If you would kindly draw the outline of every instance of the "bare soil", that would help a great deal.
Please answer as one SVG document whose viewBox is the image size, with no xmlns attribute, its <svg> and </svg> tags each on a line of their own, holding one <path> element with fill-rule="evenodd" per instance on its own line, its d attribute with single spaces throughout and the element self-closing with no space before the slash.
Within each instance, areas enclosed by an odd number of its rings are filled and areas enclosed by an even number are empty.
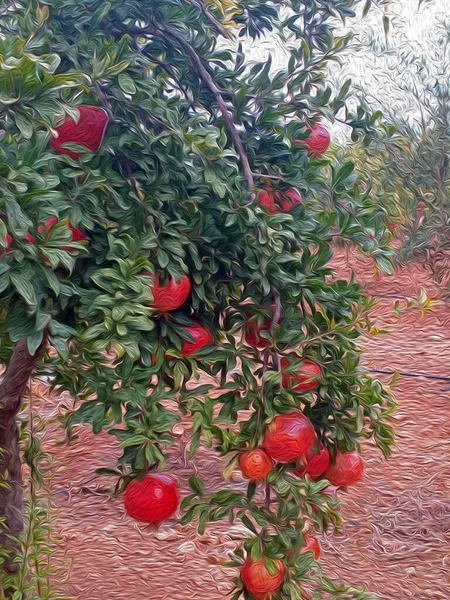
<svg viewBox="0 0 450 600">
<path fill-rule="evenodd" d="M 449 400 L 450 382 L 401 376 L 395 390 L 398 402 L 395 424 L 398 444 L 388 462 L 369 444 L 365 450 L 366 474 L 363 481 L 341 496 L 346 523 L 339 537 L 322 537 L 323 559 L 328 574 L 341 577 L 355 586 L 366 586 L 385 600 L 448 600 L 450 596 L 450 438 Z M 61 591 L 79 600 L 218 600 L 227 597 L 233 586 L 234 570 L 223 570 L 218 563 L 245 537 L 245 532 L 226 523 L 213 524 L 202 537 L 190 526 L 182 527 L 174 520 L 164 523 L 156 533 L 126 517 L 121 502 L 110 498 L 111 480 L 103 476 L 92 481 L 96 467 L 113 467 L 118 451 L 113 438 L 105 434 L 94 436 L 87 427 L 79 430 L 80 439 L 69 446 L 57 445 L 64 436 L 54 422 L 48 430 L 44 445 L 54 456 L 52 496 L 57 511 L 56 530 L 60 540 L 56 549 L 58 558 L 68 562 L 67 576 L 54 584 Z M 406 312 L 394 326 L 392 333 L 366 341 L 367 354 L 365 358 L 370 367 L 450 376 L 450 304 L 438 299 L 435 311 L 420 318 L 417 312 Z M 372 293 L 381 295 L 376 313 L 381 318 L 388 318 L 392 311 L 393 295 L 413 296 L 423 288 L 432 296 L 438 292 L 421 266 L 414 266 L 375 282 L 370 261 L 343 253 L 335 261 L 337 272 L 344 278 L 354 269 L 358 279 Z M 212 451 L 200 450 L 193 466 L 186 463 L 182 448 L 170 453 L 169 466 L 184 483 L 196 468 L 212 488 L 222 486 L 221 463 Z M 50 396 L 44 384 L 35 381 L 34 392 L 45 397 L 41 415 L 55 418 L 62 397 Z M 177 431 L 182 440 L 187 434 L 182 424 Z M 237 475 L 235 485 L 245 487 Z"/>
</svg>

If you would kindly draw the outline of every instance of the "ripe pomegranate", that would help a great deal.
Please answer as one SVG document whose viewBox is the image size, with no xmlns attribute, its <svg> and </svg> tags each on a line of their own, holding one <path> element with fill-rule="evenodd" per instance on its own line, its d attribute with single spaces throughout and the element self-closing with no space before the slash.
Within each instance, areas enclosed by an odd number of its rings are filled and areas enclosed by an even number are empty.
<svg viewBox="0 0 450 600">
<path fill-rule="evenodd" d="M 283 372 L 282 377 L 282 383 L 285 388 L 292 388 L 297 391 L 301 391 L 305 392 L 313 390 L 317 386 L 322 370 L 318 364 L 308 359 L 304 359 L 298 371 L 294 372 Z M 282 370 L 286 369 L 290 363 L 289 358 L 285 356 L 280 362 Z M 292 354 L 293 359 L 297 357 Z"/>
<path fill-rule="evenodd" d="M 172 517 L 176 511 L 179 503 L 179 489 L 175 480 L 171 475 L 163 473 L 149 473 L 141 480 L 135 479 L 130 482 L 125 491 L 124 500 L 125 510 L 130 517 L 138 521 L 153 524 L 158 524 Z"/>
<path fill-rule="evenodd" d="M 192 326 L 187 326 L 183 328 L 190 333 L 194 340 L 193 342 L 185 340 L 182 347 L 181 352 L 184 356 L 188 356 L 196 352 L 205 346 L 213 343 L 214 339 L 212 333 L 205 327 L 199 323 Z"/>
<path fill-rule="evenodd" d="M 342 453 L 338 451 L 335 463 L 330 465 L 324 475 L 332 485 L 339 487 L 352 485 L 358 482 L 362 478 L 364 471 L 364 462 L 361 456 L 356 451 Z"/>
<path fill-rule="evenodd" d="M 280 211 L 275 204 L 275 194 L 266 190 L 264 190 L 258 194 L 258 203 L 260 207 L 264 207 L 269 215 L 273 215 L 279 213 Z"/>
<path fill-rule="evenodd" d="M 150 273 L 145 273 L 153 279 L 153 282 L 151 288 L 153 299 L 151 307 L 162 312 L 166 312 L 178 309 L 180 307 L 185 303 L 189 296 L 191 291 L 191 283 L 190 279 L 187 275 L 183 275 L 178 283 L 173 276 L 167 284 L 160 284 L 158 275 L 154 275 Z"/>
<path fill-rule="evenodd" d="M 294 188 L 290 188 L 287 192 L 282 193 L 278 192 L 277 197 L 282 208 L 285 213 L 289 212 L 294 206 L 298 204 L 302 204 L 303 201 L 302 196 L 299 191 Z"/>
<path fill-rule="evenodd" d="M 321 553 L 321 549 L 320 544 L 316 537 L 311 534 L 305 534 L 305 539 L 306 545 L 301 548 L 300 553 L 301 554 L 308 552 L 313 552 L 315 560 L 319 559 Z"/>
<path fill-rule="evenodd" d="M 256 320 L 250 320 L 245 324 L 244 329 L 244 336 L 246 344 L 254 348 L 260 349 L 265 348 L 270 344 L 270 340 L 260 335 L 262 331 L 270 331 L 271 325 L 271 321 L 265 318 L 262 324 L 259 327 Z"/>
<path fill-rule="evenodd" d="M 72 241 L 76 242 L 86 240 L 87 238 L 86 236 L 80 229 L 72 227 L 69 222 L 68 227 L 72 234 Z M 56 217 L 52 217 L 47 220 L 45 224 L 45 228 L 47 231 L 54 225 L 59 221 Z M 31 243 L 35 243 L 35 239 L 32 235 L 28 233 L 25 237 Z M 38 228 L 39 233 L 44 233 L 44 228 L 41 224 Z M 64 246 L 63 249 L 71 251 L 74 248 L 70 246 Z"/>
<path fill-rule="evenodd" d="M 254 562 L 248 557 L 241 570 L 241 578 L 244 586 L 248 593 L 252 595 L 255 600 L 271 600 L 272 594 L 278 592 L 283 582 L 286 570 L 285 566 L 279 559 L 275 559 L 277 566 L 277 572 L 273 575 L 270 574 L 264 563 L 264 558 Z"/>
<path fill-rule="evenodd" d="M 315 560 L 317 560 L 320 558 L 321 550 L 320 544 L 316 537 L 312 534 L 306 533 L 304 536 L 305 544 L 300 550 L 300 554 L 303 554 L 307 552 L 313 552 Z M 291 557 L 293 553 L 293 550 L 289 550 L 287 553 L 287 557 Z"/>
<path fill-rule="evenodd" d="M 291 187 L 288 191 L 284 192 L 277 191 L 273 192 L 266 190 L 259 193 L 258 202 L 260 206 L 265 208 L 269 215 L 274 215 L 283 212 L 289 212 L 294 206 L 303 202 L 302 196 L 299 191 Z"/>
<path fill-rule="evenodd" d="M 102 142 L 108 121 L 108 117 L 105 111 L 101 108 L 88 105 L 81 105 L 76 107 L 79 112 L 79 119 L 77 123 L 72 117 L 67 117 L 61 125 L 56 128 L 57 136 L 51 137 L 51 145 L 58 153 L 67 155 L 75 159 L 82 155 L 80 152 L 76 152 L 62 147 L 65 143 L 76 143 L 84 146 L 89 150 L 93 152 L 97 152 Z"/>
<path fill-rule="evenodd" d="M 316 157 L 324 153 L 329 147 L 331 140 L 330 134 L 326 128 L 320 123 L 316 123 L 316 124 L 308 128 L 309 136 L 306 140 L 296 141 L 293 143 L 298 143 L 302 145 L 306 146 L 309 151 L 312 152 L 313 157 Z"/>
<path fill-rule="evenodd" d="M 314 427 L 307 417 L 301 411 L 295 411 L 290 413 L 277 415 L 267 428 L 263 443 L 264 448 L 273 459 L 281 462 L 286 463 L 298 460 L 311 448 L 315 441 L 316 437 Z"/>
<path fill-rule="evenodd" d="M 264 449 L 260 448 L 256 448 L 242 453 L 239 458 L 239 465 L 243 475 L 253 481 L 259 481 L 264 480 L 271 471 L 273 467 L 273 461 Z"/>
<path fill-rule="evenodd" d="M 264 331 L 270 331 L 272 324 L 272 320 L 274 318 L 276 310 L 274 304 L 269 307 L 273 316 L 272 319 L 266 318 L 264 318 L 262 323 L 259 327 L 256 319 L 248 320 L 244 326 L 244 337 L 246 344 L 254 348 L 263 349 L 270 345 L 270 340 L 260 335 Z M 281 313 L 277 320 L 277 324 L 281 324 L 282 319 Z"/>
<path fill-rule="evenodd" d="M 322 476 L 328 468 L 330 461 L 330 457 L 328 449 L 325 447 L 321 447 L 319 454 L 315 454 L 312 448 L 306 452 L 302 460 L 303 466 L 298 469 L 293 471 L 293 473 L 301 477 L 307 474 L 312 478 L 317 478 Z"/>
</svg>

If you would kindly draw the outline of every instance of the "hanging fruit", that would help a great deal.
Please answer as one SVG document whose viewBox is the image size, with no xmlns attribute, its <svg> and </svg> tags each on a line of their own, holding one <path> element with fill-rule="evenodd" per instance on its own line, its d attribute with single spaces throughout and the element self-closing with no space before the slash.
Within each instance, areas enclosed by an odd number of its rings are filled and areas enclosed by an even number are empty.
<svg viewBox="0 0 450 600">
<path fill-rule="evenodd" d="M 259 193 L 258 198 L 258 202 L 259 206 L 264 208 L 269 215 L 273 215 L 281 213 L 287 213 L 295 206 L 303 202 L 302 196 L 299 191 L 294 188 L 290 188 L 286 192 L 265 190 Z"/>
<path fill-rule="evenodd" d="M 290 413 L 277 415 L 269 425 L 266 431 L 263 443 L 264 448 L 273 459 L 280 462 L 287 463 L 298 460 L 312 447 L 316 439 L 314 427 L 307 417 L 300 411 L 295 411 Z"/>
<path fill-rule="evenodd" d="M 300 477 L 308 475 L 312 478 L 317 478 L 322 476 L 328 468 L 330 461 L 330 455 L 328 450 L 326 447 L 322 447 L 317 455 L 312 448 L 306 452 L 301 461 L 303 466 L 293 471 L 293 473 Z"/>
<path fill-rule="evenodd" d="M 333 485 L 339 487 L 344 487 L 352 485 L 358 482 L 363 477 L 364 471 L 364 462 L 361 456 L 356 451 L 342 453 L 338 451 L 336 458 L 335 463 L 330 465 L 325 473 L 324 477 Z"/>
<path fill-rule="evenodd" d="M 179 500 L 179 489 L 175 480 L 170 474 L 162 473 L 149 473 L 141 480 L 135 479 L 130 482 L 125 491 L 124 500 L 125 510 L 130 517 L 138 521 L 156 525 L 172 517 L 178 508 Z"/>
<path fill-rule="evenodd" d="M 260 481 L 265 479 L 271 471 L 273 467 L 273 461 L 264 449 L 260 448 L 256 448 L 242 453 L 239 457 L 239 466 L 244 476 L 253 481 Z"/>
<path fill-rule="evenodd" d="M 265 565 L 263 558 L 254 562 L 248 557 L 241 570 L 241 580 L 247 592 L 252 595 L 255 600 L 269 600 L 273 594 L 278 592 L 283 582 L 286 570 L 285 565 L 278 559 L 274 559 L 276 566 L 275 572 L 271 574 Z"/>
<path fill-rule="evenodd" d="M 166 284 L 161 284 L 158 274 L 154 275 L 150 273 L 144 273 L 152 278 L 153 282 L 151 286 L 151 291 L 153 296 L 153 300 L 150 305 L 154 309 L 163 312 L 167 312 L 175 310 L 179 308 L 185 303 L 189 296 L 191 291 L 191 281 L 188 275 L 183 275 L 178 282 L 173 276 Z"/>
<path fill-rule="evenodd" d="M 313 157 L 316 157 L 326 152 L 330 146 L 331 138 L 330 134 L 326 127 L 319 123 L 316 124 L 308 128 L 309 134 L 308 139 L 294 142 L 305 146 L 311 152 Z"/>
<path fill-rule="evenodd" d="M 50 142 L 55 151 L 60 154 L 67 155 L 75 159 L 79 158 L 82 153 L 64 148 L 63 145 L 69 143 L 75 143 L 84 146 L 92 152 L 97 152 L 101 146 L 108 122 L 108 117 L 105 111 L 101 108 L 95 106 L 85 105 L 81 105 L 76 107 L 79 113 L 79 119 L 77 123 L 70 115 L 56 129 L 57 136 L 53 136 Z"/>
<path fill-rule="evenodd" d="M 192 326 L 188 326 L 184 327 L 185 331 L 189 333 L 194 339 L 193 341 L 189 341 L 185 340 L 181 350 L 181 354 L 185 356 L 189 356 L 204 347 L 208 345 L 213 343 L 214 339 L 212 333 L 205 327 L 199 323 Z"/>
<path fill-rule="evenodd" d="M 288 357 L 283 357 L 280 362 L 282 373 L 282 383 L 284 388 L 291 388 L 296 391 L 301 391 L 306 392 L 315 389 L 318 384 L 320 376 L 322 372 L 321 366 L 315 362 L 309 359 L 304 359 L 297 371 L 287 371 L 290 364 L 290 361 Z M 294 354 L 290 354 L 291 358 L 298 360 L 298 357 Z"/>
</svg>

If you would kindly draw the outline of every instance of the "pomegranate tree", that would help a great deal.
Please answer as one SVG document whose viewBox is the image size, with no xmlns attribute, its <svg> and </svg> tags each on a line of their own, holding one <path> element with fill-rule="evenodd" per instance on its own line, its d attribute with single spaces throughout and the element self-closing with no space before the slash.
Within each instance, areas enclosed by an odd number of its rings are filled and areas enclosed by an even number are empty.
<svg viewBox="0 0 450 600">
<path fill-rule="evenodd" d="M 112 455 L 94 452 L 91 461 L 116 484 L 115 510 L 123 516 L 111 538 L 119 541 L 125 527 L 141 527 L 144 538 L 171 519 L 171 528 L 194 522 L 200 532 L 216 521 L 242 522 L 249 534 L 231 553 L 229 577 L 234 579 L 233 599 L 293 600 L 311 589 L 314 596 L 352 594 L 346 584 L 329 578 L 315 563 L 321 531 L 342 521 L 335 496 L 359 479 L 364 451 L 360 441 L 370 438 L 388 455 L 392 434 L 388 421 L 395 404 L 388 388 L 373 380 L 360 362 L 359 337 L 370 333 L 373 302 L 355 281 L 338 280 L 329 265 L 336 237 L 373 253 L 386 264 L 389 253 L 382 212 L 366 196 L 352 172 L 352 166 L 324 153 L 330 138 L 313 124 L 328 128 L 334 118 L 345 119 L 346 82 L 342 90 L 327 88 L 325 68 L 344 51 L 348 39 L 335 37 L 334 26 L 351 13 L 352 0 L 334 0 L 332 13 L 307 2 L 144 0 L 78 2 L 15 1 L 2 16 L 0 143 L 0 356 L 6 367 L 0 387 L 0 478 L 0 566 L 7 574 L 8 597 L 20 597 L 13 580 L 21 557 L 35 556 L 22 550 L 22 478 L 18 417 L 28 380 L 36 373 L 45 375 L 53 388 L 75 400 L 60 407 L 70 442 L 83 425 L 112 435 L 121 453 L 117 465 Z M 269 33 L 288 39 L 289 63 L 275 68 L 268 63 L 251 64 L 239 42 Z M 182 418 L 187 441 L 181 452 L 187 468 L 178 469 L 177 424 Z M 221 460 L 224 478 L 207 476 L 203 461 Z"/>
</svg>

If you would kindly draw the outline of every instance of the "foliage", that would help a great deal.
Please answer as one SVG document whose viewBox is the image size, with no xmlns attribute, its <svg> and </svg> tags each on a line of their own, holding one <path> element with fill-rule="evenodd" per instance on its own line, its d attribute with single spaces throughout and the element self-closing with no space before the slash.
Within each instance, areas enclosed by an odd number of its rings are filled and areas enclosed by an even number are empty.
<svg viewBox="0 0 450 600">
<path fill-rule="evenodd" d="M 29 401 L 25 403 L 21 424 L 21 442 L 24 460 L 28 474 L 26 490 L 24 514 L 26 525 L 20 540 L 20 552 L 15 560 L 21 564 L 18 573 L 2 579 L 0 585 L 0 600 L 10 597 L 11 593 L 14 600 L 32 599 L 37 600 L 70 600 L 68 596 L 55 592 L 53 581 L 57 578 L 63 582 L 66 564 L 59 567 L 54 559 L 58 540 L 53 529 L 54 515 L 48 490 L 51 474 L 52 458 L 43 448 L 41 442 L 47 424 L 36 412 L 36 405 L 38 398 L 30 394 Z M 4 596 L 5 590 L 9 590 L 9 596 Z M 4 557 L 0 556 L 0 566 Z"/>
<path fill-rule="evenodd" d="M 333 33 L 336 23 L 354 15 L 354 0 L 318 0 L 211 2 L 176 0 L 91 0 L 82 4 L 69 0 L 21 0 L 2 15 L 4 35 L 0 41 L 1 117 L 0 207 L 2 211 L 0 281 L 2 315 L 1 356 L 7 362 L 14 342 L 26 336 L 30 352 L 35 352 L 46 334 L 50 348 L 38 367 L 60 388 L 78 399 L 77 410 L 68 416 L 66 427 L 88 422 L 96 433 L 106 429 L 124 448 L 117 472 L 120 492 L 132 478 L 164 464 L 173 424 L 185 414 L 192 419 L 191 459 L 201 443 L 215 447 L 233 469 L 239 452 L 261 442 L 266 426 L 276 414 L 302 408 L 331 452 L 359 449 L 362 441 L 371 438 L 387 456 L 393 439 L 389 418 L 395 405 L 389 390 L 368 375 L 360 364 L 359 338 L 373 331 L 369 316 L 374 304 L 356 283 L 336 280 L 329 265 L 333 240 L 347 239 L 375 258 L 381 268 L 389 269 L 390 235 L 383 225 L 383 212 L 362 189 L 348 160 L 331 164 L 327 156 L 311 157 L 303 145 L 292 142 L 307 138 L 307 128 L 323 114 L 332 117 L 343 109 L 350 81 L 334 92 L 326 81 L 326 65 L 342 56 L 352 36 Z M 210 521 L 239 519 L 253 532 L 243 547 L 253 557 L 282 558 L 290 567 L 280 598 L 299 599 L 304 581 L 315 587 L 314 599 L 328 593 L 337 598 L 369 599 L 373 596 L 327 579 L 309 553 L 300 555 L 303 526 L 310 521 L 318 530 L 343 522 L 334 500 L 321 493 L 328 484 L 294 477 L 283 464 L 270 473 L 265 503 L 251 482 L 245 494 L 228 488 L 210 493 L 195 476 L 190 481 L 193 493 L 183 500 L 183 524 L 197 518 L 200 532 Z M 110 119 L 100 152 L 86 152 L 78 159 L 55 153 L 48 142 L 61 116 L 77 117 L 77 104 L 102 105 Z M 188 306 L 162 316 L 151 308 L 151 272 L 165 277 L 189 274 L 194 285 Z M 293 350 L 321 364 L 324 374 L 314 394 L 282 388 L 278 357 Z M 274 31 L 291 52 L 288 64 L 274 74 L 270 61 L 248 65 L 243 40 L 260 37 Z M 274 303 L 284 318 L 269 331 L 270 347 L 262 353 L 244 343 L 240 333 L 249 315 L 269 316 Z M 305 201 L 286 214 L 268 215 L 257 204 L 257 192 L 270 185 L 283 191 L 295 186 Z M 212 331 L 216 343 L 187 358 L 180 352 L 194 318 Z M 68 222 L 84 231 L 88 240 L 69 244 Z M 367 118 L 360 113 L 354 135 L 365 135 Z M 38 230 L 51 216 L 59 219 L 51 228 Z M 243 557 L 243 549 L 236 551 L 236 565 Z"/>
<path fill-rule="evenodd" d="M 354 161 L 358 172 L 370 193 L 386 210 L 386 220 L 396 231 L 401 243 L 396 255 L 399 262 L 418 259 L 430 265 L 437 281 L 448 286 L 450 259 L 449 231 L 450 209 L 448 202 L 450 190 L 450 174 L 448 160 L 448 151 L 450 140 L 448 117 L 450 109 L 450 89 L 446 75 L 450 62 L 450 23 L 438 22 L 435 29 L 430 33 L 431 49 L 426 51 L 409 43 L 405 44 L 400 35 L 398 43 L 374 48 L 377 53 L 384 53 L 396 68 L 392 69 L 387 83 L 391 89 L 390 107 L 384 99 L 386 87 L 381 85 L 379 94 L 375 97 L 365 94 L 368 111 L 381 108 L 384 115 L 377 140 L 374 136 L 369 144 L 357 143 L 347 148 L 341 155 Z M 379 119 L 381 113 L 375 113 Z"/>
</svg>

